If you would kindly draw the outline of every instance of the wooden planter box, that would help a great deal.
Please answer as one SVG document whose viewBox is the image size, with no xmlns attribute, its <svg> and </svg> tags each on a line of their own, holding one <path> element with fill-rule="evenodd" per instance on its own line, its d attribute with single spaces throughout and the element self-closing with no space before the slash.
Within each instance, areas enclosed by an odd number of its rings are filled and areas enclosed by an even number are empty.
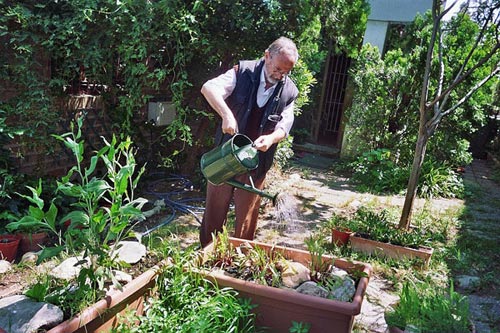
<svg viewBox="0 0 500 333">
<path fill-rule="evenodd" d="M 355 316 L 360 313 L 364 295 L 371 275 L 371 266 L 360 262 L 351 262 L 338 259 L 333 263 L 337 267 L 351 272 L 357 269 L 363 271 L 367 276 L 360 279 L 352 302 L 343 302 L 302 294 L 295 291 L 266 286 L 220 274 L 214 274 L 202 271 L 201 274 L 206 278 L 217 283 L 221 287 L 230 287 L 238 291 L 241 297 L 248 298 L 257 306 L 254 310 L 257 316 L 257 325 L 269 328 L 269 332 L 278 333 L 288 333 L 293 321 L 312 324 L 309 333 L 346 332 L 351 332 Z M 307 266 L 311 260 L 309 252 L 301 250 L 277 246 L 271 246 L 263 243 L 234 238 L 230 238 L 230 242 L 236 247 L 243 243 L 248 242 L 253 246 L 257 245 L 268 251 L 280 251 L 286 258 L 303 264 Z M 202 251 L 202 262 L 207 260 L 210 252 L 213 251 L 213 242 Z M 329 256 L 323 256 L 323 260 L 331 262 L 333 258 Z"/>
<path fill-rule="evenodd" d="M 413 259 L 417 258 L 422 260 L 425 267 L 427 267 L 430 261 L 433 249 L 429 247 L 421 247 L 417 249 L 376 241 L 354 235 L 351 235 L 350 239 L 350 243 L 353 250 L 367 254 L 371 254 L 396 259 Z"/>
<path fill-rule="evenodd" d="M 82 311 L 79 315 L 64 322 L 49 330 L 47 333 L 74 333 L 109 332 L 118 325 L 118 320 L 117 315 L 132 310 L 138 315 L 142 315 L 144 311 L 144 301 L 151 293 L 156 284 L 156 277 L 159 271 L 159 267 L 154 267 L 139 276 L 124 286 L 122 291 L 116 290 L 110 293 L 103 299 Z"/>
</svg>

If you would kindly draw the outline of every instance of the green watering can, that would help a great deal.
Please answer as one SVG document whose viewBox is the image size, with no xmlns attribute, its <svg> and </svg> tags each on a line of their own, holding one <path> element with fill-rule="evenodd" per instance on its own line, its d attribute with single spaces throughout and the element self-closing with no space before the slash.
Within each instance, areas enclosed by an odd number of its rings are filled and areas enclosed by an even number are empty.
<svg viewBox="0 0 500 333">
<path fill-rule="evenodd" d="M 244 135 L 240 134 L 235 134 L 230 140 L 208 152 L 203 155 L 200 162 L 201 170 L 206 179 L 212 184 L 217 185 L 224 183 L 256 194 L 272 200 L 274 206 L 275 205 L 278 194 L 274 195 L 265 192 L 255 187 L 251 176 L 249 176 L 251 185 L 241 183 L 232 178 L 258 168 L 258 151 L 255 147 L 251 139 Z"/>
</svg>

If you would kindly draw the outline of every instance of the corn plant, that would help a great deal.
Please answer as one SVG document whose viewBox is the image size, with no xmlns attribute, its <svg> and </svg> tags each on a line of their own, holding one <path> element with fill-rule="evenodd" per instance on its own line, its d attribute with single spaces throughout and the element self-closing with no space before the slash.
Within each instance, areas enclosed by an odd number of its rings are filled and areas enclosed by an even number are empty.
<svg viewBox="0 0 500 333">
<path fill-rule="evenodd" d="M 136 175 L 136 165 L 132 143 L 129 138 L 119 143 L 115 136 L 110 142 L 104 140 L 104 146 L 91 157 L 88 165 L 84 163 L 84 143 L 81 132 L 82 120 L 80 117 L 76 130 L 62 135 L 53 135 L 59 140 L 73 153 L 76 163 L 58 183 L 56 192 L 74 199 L 71 211 L 63 217 L 60 221 L 72 221 L 65 235 L 65 245 L 70 252 L 78 253 L 83 248 L 85 257 L 90 260 L 90 264 L 83 267 L 78 278 L 81 283 L 85 283 L 87 277 L 102 290 L 105 281 L 113 277 L 110 270 L 118 264 L 114 255 L 118 241 L 127 236 L 132 223 L 142 216 L 141 209 L 146 202 L 144 198 L 135 198 L 134 191 L 144 170 L 143 166 Z M 97 170 L 98 163 L 102 164 L 105 169 L 104 175 L 99 178 Z M 120 285 L 114 280 L 116 286 Z"/>
</svg>

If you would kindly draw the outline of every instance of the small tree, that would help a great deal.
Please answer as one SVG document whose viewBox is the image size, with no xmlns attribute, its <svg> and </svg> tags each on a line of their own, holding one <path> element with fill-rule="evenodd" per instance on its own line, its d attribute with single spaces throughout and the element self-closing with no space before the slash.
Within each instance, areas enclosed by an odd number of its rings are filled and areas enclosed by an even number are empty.
<svg viewBox="0 0 500 333">
<path fill-rule="evenodd" d="M 418 135 L 412 167 L 403 208 L 399 224 L 400 228 L 408 229 L 411 219 L 411 214 L 417 190 L 417 184 L 429 139 L 435 132 L 443 117 L 452 114 L 463 104 L 481 87 L 489 81 L 495 78 L 497 79 L 500 72 L 500 62 L 499 51 L 500 47 L 499 20 L 500 1 L 496 0 L 478 1 L 475 14 L 475 18 L 480 27 L 474 45 L 461 61 L 461 65 L 450 82 L 445 81 L 445 70 L 443 58 L 443 41 L 442 18 L 457 4 L 458 0 L 454 1 L 447 9 L 443 11 L 441 0 L 433 0 L 432 13 L 433 23 L 429 47 L 427 54 L 421 92 L 419 110 L 420 115 Z M 460 84 L 467 80 L 475 80 L 475 85 L 453 104 L 448 106 L 451 94 L 456 91 Z M 491 70 L 481 77 L 474 75 L 485 67 Z M 469 7 L 469 1 L 462 7 L 460 15 L 464 15 Z"/>
</svg>

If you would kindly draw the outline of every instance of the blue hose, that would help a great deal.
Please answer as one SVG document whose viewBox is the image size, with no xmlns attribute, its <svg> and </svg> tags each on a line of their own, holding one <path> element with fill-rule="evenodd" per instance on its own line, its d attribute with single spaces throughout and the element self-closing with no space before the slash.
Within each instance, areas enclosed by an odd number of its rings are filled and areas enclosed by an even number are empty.
<svg viewBox="0 0 500 333">
<path fill-rule="evenodd" d="M 184 197 L 185 193 L 192 191 L 194 186 L 191 181 L 184 176 L 180 175 L 172 174 L 165 178 L 159 179 L 149 184 L 146 193 L 154 196 L 159 200 L 163 200 L 167 208 L 171 210 L 172 212 L 167 218 L 157 225 L 143 232 L 142 235 L 146 235 L 162 227 L 167 225 L 173 221 L 176 215 L 176 212 L 187 213 L 192 214 L 201 225 L 201 221 L 198 215 L 204 213 L 204 205 L 196 205 L 196 203 L 202 203 L 206 200 L 203 198 L 196 198 Z M 170 181 L 178 183 L 172 189 L 165 192 L 160 192 L 156 190 L 157 185 L 164 182 L 172 182 Z M 161 178 L 165 174 L 159 174 Z"/>
</svg>

